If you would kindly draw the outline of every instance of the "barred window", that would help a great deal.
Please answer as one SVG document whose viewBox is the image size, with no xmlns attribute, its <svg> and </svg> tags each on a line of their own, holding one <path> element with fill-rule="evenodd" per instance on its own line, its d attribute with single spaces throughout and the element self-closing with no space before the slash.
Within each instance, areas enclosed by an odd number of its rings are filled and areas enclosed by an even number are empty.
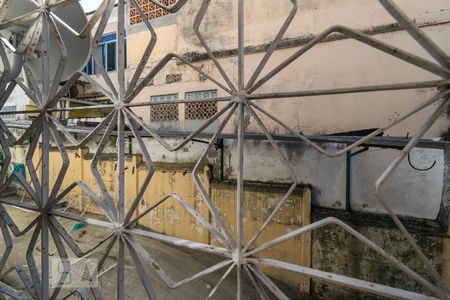
<svg viewBox="0 0 450 300">
<path fill-rule="evenodd" d="M 15 112 L 17 110 L 16 107 L 17 106 L 4 106 L 1 111 L 4 112 Z M 6 120 L 14 120 L 16 119 L 16 115 L 14 114 L 9 114 L 7 115 L 3 115 L 2 114 L 1 119 Z"/>
<path fill-rule="evenodd" d="M 179 111 L 178 104 L 162 104 L 158 105 L 151 105 L 150 118 L 151 122 L 160 122 L 179 121 Z M 178 101 L 178 94 L 169 94 L 165 95 L 151 96 L 151 102 L 163 102 Z"/>
<path fill-rule="evenodd" d="M 201 102 L 199 103 L 187 103 L 185 111 L 185 120 L 203 120 L 208 119 L 218 112 L 217 102 Z M 188 92 L 185 95 L 186 100 L 197 100 L 213 98 L 217 98 L 217 90 L 208 90 L 204 91 Z"/>
<path fill-rule="evenodd" d="M 137 0 L 138 5 L 140 5 L 141 11 L 146 15 L 149 20 L 158 18 L 169 14 L 169 12 L 151 2 L 150 0 Z M 133 3 L 131 3 L 130 10 L 130 25 L 138 24 L 144 21 L 136 8 Z M 167 6 L 175 4 L 179 0 L 158 0 L 163 4 Z"/>
</svg>

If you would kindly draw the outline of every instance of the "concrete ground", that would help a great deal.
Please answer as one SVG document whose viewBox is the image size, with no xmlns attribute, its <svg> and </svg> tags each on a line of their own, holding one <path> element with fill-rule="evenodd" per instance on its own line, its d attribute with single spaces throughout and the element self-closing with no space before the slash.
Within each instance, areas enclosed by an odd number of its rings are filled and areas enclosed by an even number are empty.
<svg viewBox="0 0 450 300">
<path fill-rule="evenodd" d="M 203 253 L 170 246 L 154 240 L 140 238 L 139 240 L 144 247 L 158 262 L 168 275 L 177 281 L 188 277 L 221 261 L 221 259 Z M 223 274 L 226 269 L 220 270 L 179 289 L 170 289 L 158 278 L 154 271 L 148 264 L 144 267 L 152 281 L 152 285 L 157 294 L 157 298 L 171 300 L 175 299 L 194 300 L 205 299 Z M 99 278 L 104 299 L 116 299 L 117 272 L 114 266 L 117 260 L 117 247 L 114 247 L 105 264 L 105 269 L 111 269 Z M 126 271 L 125 275 L 126 299 L 147 299 L 147 295 L 138 276 L 130 256 L 126 256 Z M 83 251 L 90 249 L 110 232 L 106 229 L 90 226 L 72 234 Z M 26 265 L 25 255 L 32 232 L 27 235 L 14 239 L 13 251 L 5 269 L 6 270 L 17 264 Z M 228 278 L 221 286 L 213 299 L 236 299 L 236 272 L 232 272 Z M 21 229 L 25 228 L 37 214 L 12 207 L 5 207 Z M 13 272 L 0 278 L 1 281 L 18 290 L 26 291 L 17 274 Z M 244 287 L 245 299 L 259 299 L 256 291 L 248 278 L 246 278 Z M 291 299 L 309 299 L 300 294 L 282 283 L 277 282 Z M 90 257 L 99 259 L 104 255 L 105 245 L 96 250 Z M 40 258 L 40 252 L 35 249 L 34 254 L 39 270 Z M 75 222 L 61 220 L 70 229 Z M 0 254 L 4 249 L 4 241 L 0 235 Z M 71 290 L 65 289 L 59 298 L 69 294 Z M 55 253 L 55 246 L 51 244 L 50 253 Z M 69 256 L 74 257 L 76 256 L 68 250 Z M 78 297 L 72 296 L 68 299 L 77 299 Z M 84 234 L 79 234 L 83 230 Z M 53 257 L 58 257 L 57 253 Z"/>
</svg>

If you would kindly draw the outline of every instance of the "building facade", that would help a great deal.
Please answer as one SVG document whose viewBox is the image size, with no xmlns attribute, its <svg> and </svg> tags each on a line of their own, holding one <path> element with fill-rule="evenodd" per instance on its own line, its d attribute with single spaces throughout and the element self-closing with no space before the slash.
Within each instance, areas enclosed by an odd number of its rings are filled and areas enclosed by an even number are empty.
<svg viewBox="0 0 450 300">
<path fill-rule="evenodd" d="M 306 53 L 254 92 L 259 94 L 319 90 L 438 80 L 438 77 L 350 38 L 332 35 Z M 399 118 L 415 106 L 433 96 L 436 88 L 394 91 L 257 100 L 260 105 L 291 127 L 306 135 L 314 136 L 329 135 L 356 135 L 381 127 L 388 122 Z M 317 187 L 312 196 L 315 204 L 330 208 L 345 209 L 347 205 L 359 211 L 384 213 L 371 193 L 373 181 L 395 156 L 398 150 L 374 148 L 356 157 L 324 158 L 307 146 L 284 144 L 283 149 L 297 167 L 299 180 Z M 427 53 L 402 29 L 377 1 L 343 1 L 298 1 L 297 14 L 259 79 L 329 27 L 339 24 L 360 30 L 384 42 L 395 45 L 419 56 L 428 57 Z M 186 100 L 226 97 L 227 92 L 188 65 L 174 59 L 163 68 L 140 94 L 135 102 L 165 102 L 160 105 L 132 108 L 146 124 L 162 133 L 190 132 L 196 130 L 225 105 L 221 102 L 201 103 L 177 103 Z M 193 24 L 201 1 L 189 1 L 183 9 L 175 14 L 168 14 L 149 2 L 143 3 L 143 10 L 149 17 L 158 38 L 155 48 L 141 77 L 142 80 L 168 52 L 182 56 L 221 84 L 226 84 L 219 71 L 210 59 L 194 31 Z M 427 167 L 435 162 L 435 167 L 427 172 L 419 172 L 406 163 L 402 168 L 406 175 L 399 175 L 398 182 L 408 186 L 414 181 L 409 194 L 393 187 L 389 190 L 397 199 L 394 205 L 400 214 L 417 218 L 436 219 L 441 211 L 443 201 L 445 158 L 443 150 L 415 149 L 411 162 L 420 167 Z M 290 1 L 281 4 L 268 1 L 263 4 L 248 0 L 247 4 L 245 41 L 247 49 L 245 74 L 248 81 L 293 7 Z M 230 79 L 235 83 L 237 79 L 236 57 L 237 37 L 236 4 L 232 1 L 218 1 L 210 5 L 199 28 L 207 44 Z M 431 3 L 399 1 L 398 5 L 443 49 L 450 49 L 450 42 L 446 35 L 449 30 L 447 8 L 449 4 L 445 0 Z M 261 147 L 258 142 L 248 141 L 248 150 L 256 154 L 249 159 L 248 179 L 265 182 L 288 182 L 289 178 L 281 165 L 270 160 L 274 153 L 269 147 Z M 127 68 L 130 80 L 150 39 L 151 35 L 135 9 L 131 6 L 127 35 Z M 112 17 L 103 38 L 111 44 L 101 43 L 99 49 L 113 82 L 116 82 L 114 38 L 117 22 Z M 418 122 L 431 113 L 433 105 L 383 133 L 386 136 L 405 137 L 414 135 Z M 210 162 L 222 165 L 216 168 L 216 177 L 232 179 L 236 176 L 236 166 L 231 157 L 235 144 L 226 138 L 223 144 L 224 159 Z M 162 154 L 156 143 L 152 147 L 154 160 L 168 162 L 192 162 L 199 156 L 202 146 L 190 145 L 183 155 Z M 448 129 L 448 117 L 443 114 L 427 134 L 427 138 L 440 139 L 446 136 Z M 255 120 L 249 117 L 247 133 L 262 133 Z M 271 133 L 283 134 L 287 131 L 278 124 L 269 122 L 268 129 Z M 236 133 L 236 123 L 233 119 L 225 126 L 224 133 Z M 84 98 L 99 92 L 92 87 L 84 85 Z M 204 131 L 214 132 L 222 120 L 223 115 Z M 101 83 L 102 75 L 95 72 L 92 64 L 86 68 Z M 406 205 L 412 197 L 418 200 L 415 206 Z M 329 149 L 339 149 L 340 144 L 328 144 Z M 419 202 L 424 197 L 431 200 L 425 204 Z M 269 175 L 264 169 L 268 166 L 273 166 Z M 422 184 L 431 187 L 424 190 Z"/>
</svg>

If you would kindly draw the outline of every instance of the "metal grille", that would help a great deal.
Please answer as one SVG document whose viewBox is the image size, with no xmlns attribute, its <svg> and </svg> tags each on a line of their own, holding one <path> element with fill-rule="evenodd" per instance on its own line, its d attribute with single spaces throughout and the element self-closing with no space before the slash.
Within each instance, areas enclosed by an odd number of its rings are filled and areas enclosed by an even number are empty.
<svg viewBox="0 0 450 300">
<path fill-rule="evenodd" d="M 155 105 L 151 107 L 151 122 L 159 122 L 178 121 L 179 119 L 179 115 L 178 104 L 162 104 L 160 105 Z"/>
<path fill-rule="evenodd" d="M 148 20 L 155 19 L 169 14 L 169 11 L 155 4 L 150 0 L 137 0 L 137 2 L 140 6 L 145 16 Z M 139 13 L 134 4 L 130 4 L 130 25 L 141 23 L 143 20 L 142 16 Z M 167 6 L 175 4 L 178 0 L 162 0 L 161 3 Z"/>
<path fill-rule="evenodd" d="M 170 288 L 179 288 L 219 270 L 224 274 L 211 291 L 208 298 L 217 293 L 224 280 L 234 271 L 237 282 L 236 299 L 243 299 L 243 275 L 248 275 L 262 299 L 287 299 L 286 295 L 262 270 L 269 267 L 285 270 L 329 283 L 394 299 L 426 299 L 430 297 L 397 288 L 262 257 L 260 253 L 301 235 L 329 225 L 337 226 L 364 244 L 439 299 L 449 299 L 450 289 L 392 209 L 382 188 L 402 162 L 449 105 L 450 60 L 448 55 L 434 43 L 390 0 L 378 1 L 435 60 L 422 58 L 358 31 L 342 26 L 333 26 L 314 38 L 294 54 L 260 78 L 263 70 L 285 34 L 297 12 L 297 2 L 292 0 L 292 8 L 281 29 L 247 82 L 243 73 L 246 68 L 244 35 L 245 29 L 245 0 L 238 0 L 238 44 L 237 85 L 232 80 L 211 51 L 204 36 L 197 30 L 196 34 L 211 60 L 219 71 L 223 84 L 184 58 L 172 53 L 168 54 L 138 83 L 154 47 L 156 36 L 152 38 L 127 87 L 126 83 L 124 48 L 126 0 L 118 0 L 118 68 L 116 86 L 106 72 L 102 73 L 107 89 L 85 74 L 76 73 L 60 88 L 66 60 L 62 60 L 53 79 L 49 75 L 50 57 L 46 54 L 50 44 L 50 35 L 54 36 L 63 57 L 67 59 L 67 49 L 62 40 L 51 12 L 61 7 L 73 4 L 73 0 L 50 1 L 20 0 L 29 2 L 37 9 L 16 18 L 14 22 L 0 21 L 0 28 L 8 28 L 13 24 L 33 24 L 16 52 L 24 55 L 24 68 L 30 83 L 29 87 L 9 78 L 11 68 L 7 61 L 3 44 L 0 50 L 4 68 L 0 81 L 0 89 L 3 101 L 9 97 L 16 86 L 21 87 L 39 109 L 23 113 L 38 115 L 18 140 L 0 118 L 0 143 L 6 156 L 0 174 L 3 189 L 16 178 L 33 200 L 31 204 L 0 198 L 0 228 L 6 247 L 0 259 L 0 272 L 4 269 L 13 247 L 12 235 L 18 237 L 30 232 L 29 250 L 26 254 L 27 268 L 15 265 L 11 270 L 17 274 L 28 292 L 26 296 L 0 282 L 0 292 L 16 299 L 53 299 L 58 297 L 62 289 L 51 290 L 49 286 L 49 251 L 50 239 L 54 240 L 58 256 L 65 260 L 68 248 L 79 257 L 85 257 L 102 245 L 106 245 L 103 258 L 107 257 L 113 247 L 118 247 L 117 268 L 117 299 L 125 299 L 125 253 L 129 254 L 149 298 L 156 299 L 151 280 L 143 266 L 143 261 L 148 262 L 159 278 Z M 333 157 L 347 153 L 428 106 L 433 110 L 419 125 L 415 135 L 375 183 L 375 194 L 406 239 L 433 282 L 417 273 L 353 228 L 336 218 L 327 218 L 282 235 L 255 247 L 255 242 L 276 217 L 298 184 L 292 167 L 260 117 L 265 116 L 323 155 Z M 365 137 L 337 152 L 330 152 L 286 124 L 259 105 L 258 100 L 354 93 L 441 87 L 441 89 L 432 97 L 395 120 L 388 120 L 386 124 Z M 280 91 L 269 94 L 256 94 L 255 91 L 319 43 L 332 34 L 343 35 L 436 75 L 443 80 L 320 90 L 304 90 L 287 93 Z M 154 77 L 173 59 L 181 61 L 226 92 L 228 96 L 216 100 L 226 103 L 217 113 L 203 123 L 202 127 L 175 146 L 170 145 L 140 119 L 130 108 L 137 106 L 159 106 L 154 102 L 134 104 L 134 100 Z M 292 178 L 292 186 L 277 203 L 264 224 L 248 242 L 244 242 L 244 168 L 247 114 L 254 119 L 276 153 L 277 157 Z M 164 196 L 138 216 L 134 215 L 153 175 L 153 163 L 142 137 L 144 132 L 149 134 L 169 151 L 178 151 L 200 134 L 204 128 L 217 121 L 221 124 L 197 162 L 193 175 L 201 199 L 210 212 L 213 220 L 206 220 L 190 205 L 175 193 Z M 234 115 L 237 121 L 237 149 L 233 156 L 237 159 L 236 212 L 235 236 L 231 234 L 210 198 L 199 176 L 199 172 L 224 128 Z M 113 104 L 78 109 L 110 108 L 111 112 L 98 126 L 81 139 L 77 139 L 52 113 L 71 109 L 58 109 L 58 103 L 80 77 L 97 86 Z M 139 229 L 134 226 L 139 220 L 167 201 L 176 201 L 216 238 L 220 245 L 214 246 L 185 240 Z M 178 281 L 169 276 L 147 250 L 140 245 L 137 237 L 143 237 L 221 257 L 223 261 L 188 278 Z M 92 160 L 91 170 L 98 190 L 94 191 L 83 182 L 75 182 L 66 189 L 60 189 L 68 170 L 67 146 L 83 147 L 97 135 L 102 137 Z M 148 171 L 136 198 L 125 209 L 125 139 L 128 135 L 136 140 Z M 83 252 L 58 219 L 63 218 L 110 229 L 112 233 L 92 249 Z M 90 218 L 63 212 L 57 206 L 76 187 L 81 188 L 102 212 L 105 218 Z M 100 157 L 114 130 L 117 134 L 117 195 L 110 194 L 98 169 Z M 77 35 L 84 38 L 96 27 L 95 36 L 100 38 L 117 0 L 104 0 L 89 22 Z M 19 172 L 7 177 L 7 172 L 11 159 L 10 146 L 25 144 L 29 141 L 27 168 L 31 178 L 30 184 Z M 11 205 L 36 212 L 37 218 L 21 231 L 4 207 Z M 54 139 L 62 158 L 63 164 L 52 188 L 49 187 L 49 165 L 53 163 L 49 158 L 50 136 Z M 95 286 L 75 290 L 83 299 L 101 299 L 101 291 Z M 29 66 L 36 60 L 44 66 L 42 71 L 43 85 L 38 85 Z M 151 0 L 160 8 L 175 13 L 189 0 L 180 0 L 172 5 Z M 203 0 L 193 26 L 199 28 L 208 9 L 210 0 Z M 42 144 L 41 169 L 37 171 L 32 162 L 39 140 Z M 41 247 L 41 264 L 37 266 L 33 252 L 39 239 Z M 129 0 L 142 19 L 150 18 L 140 8 L 135 0 Z M 71 266 L 67 261 L 58 282 L 64 283 Z M 12 0 L 4 0 L 0 9 L 0 20 L 4 20 L 4 13 Z M 41 45 L 42 55 L 34 56 L 37 45 Z M 149 31 L 155 33 L 150 23 L 144 22 Z M 94 39 L 92 49 L 96 48 L 99 39 Z M 98 267 L 103 268 L 104 259 Z M 125 124 L 131 129 L 127 133 Z"/>
<path fill-rule="evenodd" d="M 212 117 L 218 112 L 217 103 L 189 103 L 187 104 L 186 105 L 186 114 L 185 118 L 188 120 L 206 120 Z"/>
<path fill-rule="evenodd" d="M 179 121 L 179 104 L 159 104 L 151 106 L 150 116 L 151 122 L 162 122 Z M 151 96 L 151 102 L 155 103 L 162 102 L 170 102 L 178 100 L 178 94 L 170 94 L 172 95 Z"/>
<path fill-rule="evenodd" d="M 218 111 L 217 102 L 195 102 L 193 103 L 186 103 L 185 114 L 185 120 L 206 120 L 214 116 Z M 187 101 L 197 100 L 204 99 L 213 99 L 217 97 L 217 90 L 212 90 L 210 91 L 188 92 L 185 97 Z"/>
</svg>

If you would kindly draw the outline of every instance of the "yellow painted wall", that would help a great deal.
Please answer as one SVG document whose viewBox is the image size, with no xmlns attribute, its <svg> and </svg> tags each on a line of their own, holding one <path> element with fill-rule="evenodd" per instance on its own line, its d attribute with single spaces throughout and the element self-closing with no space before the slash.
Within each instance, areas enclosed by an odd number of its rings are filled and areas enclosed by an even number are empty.
<svg viewBox="0 0 450 300">
<path fill-rule="evenodd" d="M 214 224 L 208 209 L 198 191 L 192 177 L 193 164 L 155 164 L 155 172 L 149 185 L 137 209 L 136 214 L 140 213 L 166 195 L 172 193 L 181 197 L 207 220 Z M 139 224 L 155 231 L 185 239 L 206 243 L 217 244 L 206 229 L 200 224 L 179 204 L 172 197 L 142 219 Z M 246 241 L 261 226 L 288 188 L 246 183 L 244 211 L 245 233 Z M 258 245 L 310 223 L 311 193 L 307 187 L 296 192 L 289 198 L 285 208 L 281 211 L 274 221 L 254 244 Z M 236 188 L 235 184 L 221 183 L 211 183 L 210 178 L 211 168 L 205 167 L 200 177 L 212 200 L 218 209 L 226 225 L 230 228 L 230 232 L 234 235 L 236 220 L 235 210 Z M 92 154 L 88 153 L 88 149 L 68 150 L 69 162 L 69 168 L 61 188 L 62 191 L 75 181 L 84 181 L 96 194 L 101 195 L 91 171 Z M 264 252 L 260 255 L 310 267 L 311 262 L 310 253 L 310 235 L 308 234 Z M 126 206 L 128 210 L 145 178 L 148 170 L 140 155 L 126 155 L 125 185 Z M 103 156 L 99 163 L 99 171 L 112 198 L 117 199 L 117 188 L 116 159 L 114 155 Z M 101 214 L 100 210 L 93 203 L 79 188 L 75 188 L 64 200 L 73 203 L 72 207 L 81 211 L 85 209 L 90 213 Z M 295 284 L 304 291 L 309 292 L 309 280 L 296 275 L 268 269 L 269 274 L 281 280 Z M 62 161 L 60 154 L 55 147 L 50 153 L 50 188 L 52 188 L 61 169 Z M 25 152 L 18 149 L 14 151 L 14 160 L 24 162 L 24 157 L 20 158 Z M 41 152 L 40 148 L 35 152 L 34 165 L 37 166 Z"/>
<path fill-rule="evenodd" d="M 245 244 L 249 241 L 268 218 L 276 206 L 287 192 L 288 188 L 285 186 L 274 187 L 269 184 L 261 184 L 247 183 L 244 194 L 244 204 L 243 208 L 244 218 L 244 238 Z M 310 224 L 311 220 L 311 192 L 309 188 L 302 188 L 293 193 L 288 199 L 285 205 L 275 217 L 272 222 L 255 242 L 254 246 L 258 246 L 264 243 L 288 233 L 303 226 Z M 311 260 L 310 251 L 311 235 L 308 233 L 260 253 L 261 256 L 280 260 L 286 262 L 309 267 Z M 232 235 L 236 236 L 236 183 L 217 183 L 211 185 L 210 191 L 212 200 L 222 216 Z M 269 268 L 263 269 L 271 276 L 296 285 L 304 291 L 309 291 L 309 280 L 298 275 Z M 217 242 L 212 241 L 213 245 Z"/>
<path fill-rule="evenodd" d="M 195 209 L 208 221 L 209 215 L 208 210 L 194 185 L 192 177 L 193 165 L 178 164 L 180 165 L 157 165 L 156 170 L 151 182 L 145 193 L 139 209 L 141 212 L 156 202 L 165 195 L 172 193 L 179 196 Z M 154 210 L 141 220 L 140 224 L 153 230 L 181 238 L 198 241 L 204 243 L 209 243 L 209 233 L 173 198 L 169 198 L 166 202 Z M 147 171 L 146 167 L 139 168 L 139 181 L 143 180 Z M 205 172 L 201 178 L 207 178 L 208 168 L 205 168 Z"/>
<path fill-rule="evenodd" d="M 207 220 L 214 224 L 208 209 L 199 194 L 192 178 L 193 164 L 156 164 L 153 177 L 135 214 L 139 214 L 166 194 L 173 193 L 178 195 L 192 206 Z M 162 233 L 190 240 L 218 245 L 217 241 L 182 207 L 171 197 L 166 202 L 142 219 L 140 225 Z M 266 219 L 287 190 L 285 186 L 275 186 L 267 184 L 246 183 L 245 200 L 244 205 L 245 241 L 249 240 Z M 286 205 L 254 245 L 258 245 L 287 233 L 311 222 L 311 194 L 308 188 L 297 190 L 288 200 Z M 205 187 L 231 233 L 235 236 L 236 212 L 236 183 L 218 183 L 209 181 L 211 169 L 206 166 L 201 175 Z M 304 266 L 311 266 L 311 235 L 306 234 L 262 253 L 260 255 Z M 61 189 L 64 189 L 75 181 L 84 181 L 99 196 L 99 191 L 91 171 L 92 156 L 87 149 L 68 150 L 70 165 Z M 148 171 L 146 166 L 139 155 L 127 155 L 126 160 L 126 169 L 125 173 L 127 210 L 134 199 Z M 99 164 L 99 170 L 113 199 L 117 199 L 116 161 L 114 155 L 103 156 Z M 93 202 L 77 188 L 66 197 L 65 201 L 73 201 L 73 207 L 81 211 L 86 208 L 89 213 L 102 214 Z M 264 269 L 267 273 L 276 278 L 296 285 L 304 291 L 309 291 L 310 281 L 295 274 L 272 269 Z M 442 236 L 442 275 L 450 283 L 450 237 Z M 54 147 L 50 153 L 50 188 L 52 188 L 62 165 L 61 155 Z M 25 147 L 16 147 L 11 149 L 13 156 L 13 162 L 25 162 Z M 33 159 L 34 165 L 38 166 L 42 149 L 38 148 Z M 31 177 L 27 173 L 27 181 Z"/>
<path fill-rule="evenodd" d="M 153 177 L 137 209 L 137 215 L 169 193 L 177 194 L 199 212 L 205 219 L 214 224 L 210 214 L 192 179 L 193 164 L 156 164 Z M 179 204 L 173 198 L 169 198 L 165 203 L 140 220 L 140 225 L 158 232 L 190 240 L 218 245 L 217 241 Z M 249 240 L 266 219 L 287 190 L 285 186 L 274 186 L 270 184 L 246 183 L 244 209 L 245 241 Z M 259 245 L 267 241 L 311 223 L 311 191 L 307 187 L 294 192 L 272 223 L 254 244 Z M 236 213 L 236 183 L 218 182 L 210 182 L 210 167 L 205 167 L 201 175 L 206 190 L 233 236 L 235 235 Z M 311 234 L 306 234 L 262 253 L 261 256 L 273 258 L 283 261 L 305 266 L 311 266 Z M 84 181 L 99 196 L 99 191 L 91 171 L 92 156 L 87 149 L 68 150 L 70 165 L 61 189 L 65 188 L 75 181 Z M 148 171 L 146 166 L 139 155 L 127 155 L 126 160 L 126 171 L 125 171 L 127 210 L 134 199 Z M 103 156 L 99 164 L 99 170 L 113 199 L 117 199 L 116 161 L 114 155 Z M 77 188 L 66 197 L 65 201 L 73 201 L 73 207 L 81 211 L 86 208 L 89 213 L 102 214 L 93 202 Z M 304 291 L 310 291 L 310 280 L 297 275 L 273 269 L 264 269 L 267 273 L 276 278 L 296 285 Z M 450 236 L 440 236 L 443 246 L 442 253 L 437 254 L 442 258 L 442 275 L 450 283 Z M 50 188 L 52 188 L 62 164 L 60 153 L 54 147 L 50 154 Z M 11 148 L 14 162 L 24 163 L 26 151 L 24 147 Z M 33 165 L 38 166 L 41 153 L 40 147 L 35 154 Z M 345 257 L 341 263 L 345 264 Z M 26 178 L 29 182 L 29 173 Z"/>
</svg>

